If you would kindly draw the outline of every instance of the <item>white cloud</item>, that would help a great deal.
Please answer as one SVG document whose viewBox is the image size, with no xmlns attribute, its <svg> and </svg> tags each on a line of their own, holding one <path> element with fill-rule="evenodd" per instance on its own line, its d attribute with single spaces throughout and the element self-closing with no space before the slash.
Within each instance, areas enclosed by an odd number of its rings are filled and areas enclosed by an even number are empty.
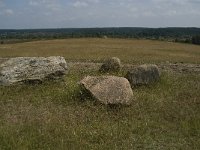
<svg viewBox="0 0 200 150">
<path fill-rule="evenodd" d="M 90 5 L 99 3 L 101 1 L 97 0 L 80 0 L 82 1 L 79 0 L 74 2 L 73 3 L 72 5 L 77 8 L 86 7 L 90 6 Z"/>
<path fill-rule="evenodd" d="M 29 3 L 29 5 L 34 6 L 38 6 L 40 4 L 38 3 L 40 2 L 36 1 L 31 0 Z"/>
<path fill-rule="evenodd" d="M 145 11 L 147 12 L 144 12 L 141 14 L 145 17 L 156 17 L 157 16 L 154 12 L 150 11 Z"/>
<path fill-rule="evenodd" d="M 81 1 L 77 1 L 73 3 L 73 6 L 79 8 L 83 7 L 87 7 L 88 5 L 88 3 Z"/>
<path fill-rule="evenodd" d="M 6 16 L 10 16 L 14 14 L 13 10 L 6 7 L 6 6 L 3 0 L 0 0 L 0 15 Z"/>
<path fill-rule="evenodd" d="M 13 10 L 11 9 L 7 9 L 3 10 L 2 14 L 8 16 L 10 16 L 14 14 Z"/>
<path fill-rule="evenodd" d="M 60 1 L 56 0 L 29 0 L 29 5 L 33 5 L 34 7 L 34 5 L 45 4 L 57 3 Z"/>
<path fill-rule="evenodd" d="M 179 15 L 178 14 L 176 10 L 171 10 L 167 11 L 163 14 L 170 17 L 170 16 L 174 17 L 173 16 Z"/>
<path fill-rule="evenodd" d="M 60 1 L 56 0 L 30 0 L 29 3 L 29 4 L 31 8 L 34 7 L 35 7 L 42 10 L 44 13 L 45 14 L 50 13 L 47 11 L 58 11 L 58 12 L 62 10 L 62 4 L 61 6 Z"/>
<path fill-rule="evenodd" d="M 99 3 L 101 1 L 97 0 L 86 0 L 87 2 L 94 3 Z"/>
<path fill-rule="evenodd" d="M 200 0 L 152 0 L 152 2 L 156 3 L 154 4 L 163 5 L 170 5 L 174 6 L 175 5 L 179 6 L 183 5 L 181 6 L 185 5 L 196 4 L 200 4 Z"/>
<path fill-rule="evenodd" d="M 200 24 L 199 17 L 200 19 L 200 0 L 65 0 L 22 0 L 18 1 L 17 6 L 13 3 L 11 6 L 11 1 L 4 0 L 0 0 L 0 20 L 7 19 L 4 24 L 9 26 L 13 26 L 18 23 L 19 26 L 36 27 L 89 27 L 116 26 L 147 26 L 151 27 L 166 26 L 199 26 Z M 11 17 L 5 17 L 10 15 L 14 15 L 11 21 Z M 0 27 L 3 26 L 1 22 Z"/>
</svg>

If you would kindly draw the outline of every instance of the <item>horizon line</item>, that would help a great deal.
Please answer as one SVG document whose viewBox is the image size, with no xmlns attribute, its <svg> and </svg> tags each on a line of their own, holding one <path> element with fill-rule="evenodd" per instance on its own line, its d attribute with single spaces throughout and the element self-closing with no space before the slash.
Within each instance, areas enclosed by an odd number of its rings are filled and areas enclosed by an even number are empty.
<svg viewBox="0 0 200 150">
<path fill-rule="evenodd" d="M 136 27 L 126 26 L 121 26 L 117 27 L 113 26 L 114 27 L 55 27 L 49 28 L 51 27 L 43 28 L 0 28 L 0 30 L 37 30 L 52 29 L 97 29 L 112 28 L 142 28 L 146 29 L 144 28 L 149 29 L 158 29 L 173 28 L 197 28 L 199 29 L 200 27 L 197 27 L 193 26 L 194 27 L 189 26 L 187 27 L 177 26 L 161 27 L 141 27 L 143 26 L 139 27 L 140 26 Z"/>
</svg>

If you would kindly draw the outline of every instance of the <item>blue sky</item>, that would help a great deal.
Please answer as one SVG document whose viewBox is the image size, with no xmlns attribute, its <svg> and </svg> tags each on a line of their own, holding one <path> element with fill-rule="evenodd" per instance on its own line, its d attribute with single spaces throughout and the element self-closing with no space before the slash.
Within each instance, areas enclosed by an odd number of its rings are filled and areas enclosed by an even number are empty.
<svg viewBox="0 0 200 150">
<path fill-rule="evenodd" d="M 200 27 L 200 0 L 0 0 L 0 29 L 13 28 L 11 29 L 34 28 L 57 28 L 80 27 Z"/>
</svg>

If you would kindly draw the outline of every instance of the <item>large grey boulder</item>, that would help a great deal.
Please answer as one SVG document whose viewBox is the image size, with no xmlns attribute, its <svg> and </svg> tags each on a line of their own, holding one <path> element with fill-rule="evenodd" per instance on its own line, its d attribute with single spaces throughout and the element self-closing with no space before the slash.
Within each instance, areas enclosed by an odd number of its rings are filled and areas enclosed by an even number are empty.
<svg viewBox="0 0 200 150">
<path fill-rule="evenodd" d="M 121 63 L 120 59 L 116 57 L 113 57 L 109 59 L 104 62 L 99 71 L 104 73 L 115 72 L 119 72 L 121 68 Z"/>
<path fill-rule="evenodd" d="M 0 85 L 11 85 L 15 83 L 24 82 L 42 82 L 42 80 L 49 78 L 58 78 L 65 74 L 68 68 L 65 59 L 62 57 L 58 56 L 52 57 L 48 57 L 47 58 L 43 57 L 23 57 L 11 58 L 4 62 L 0 64 Z"/>
<path fill-rule="evenodd" d="M 127 79 L 123 78 L 124 77 L 108 76 L 98 76 L 100 77 L 92 76 L 87 76 L 81 81 L 80 82 L 80 83 L 86 90 L 88 92 L 96 99 L 102 103 L 105 104 L 123 104 L 128 105 L 131 103 L 133 95 L 133 92 L 131 88 L 130 84 Z"/>
<path fill-rule="evenodd" d="M 128 72 L 125 77 L 126 78 L 128 79 L 132 87 L 141 85 L 145 85 L 158 81 L 160 77 L 160 72 L 157 66 L 158 65 L 148 65 L 144 64 L 146 65 L 142 65 L 133 69 L 134 70 L 128 71 Z"/>
</svg>

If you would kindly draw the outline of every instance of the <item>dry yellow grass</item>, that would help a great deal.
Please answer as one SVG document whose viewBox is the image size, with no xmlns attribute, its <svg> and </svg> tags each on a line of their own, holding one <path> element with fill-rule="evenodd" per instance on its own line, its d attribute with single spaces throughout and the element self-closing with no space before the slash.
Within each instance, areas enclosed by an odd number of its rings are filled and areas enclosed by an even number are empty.
<svg viewBox="0 0 200 150">
<path fill-rule="evenodd" d="M 64 57 L 69 60 L 90 61 L 88 60 L 95 61 L 100 61 L 106 58 L 114 56 L 118 57 L 124 62 L 148 63 L 149 62 L 156 63 L 168 61 L 173 62 L 181 62 L 200 63 L 200 46 L 187 44 L 175 43 L 168 42 L 164 41 L 140 40 L 126 39 L 109 39 L 87 38 L 81 39 L 73 39 L 55 40 L 51 40 L 31 42 L 5 45 L 0 45 L 0 57 L 5 57 L 28 56 L 44 56 L 59 55 Z"/>
<path fill-rule="evenodd" d="M 90 97 L 83 95 L 78 83 L 82 79 L 88 75 L 99 75 L 97 69 L 92 70 L 87 67 L 80 69 L 80 66 L 76 67 L 70 67 L 70 71 L 62 80 L 52 81 L 46 81 L 41 84 L 31 85 L 25 84 L 7 87 L 0 86 L 0 150 L 42 149 L 56 150 L 65 149 L 94 149 L 102 150 L 106 149 L 113 150 L 123 149 L 127 150 L 132 149 L 163 149 L 200 150 L 200 144 L 200 74 L 192 72 L 182 74 L 174 72 L 162 72 L 161 78 L 158 83 L 140 87 L 133 89 L 134 95 L 134 100 L 129 107 L 117 106 L 107 106 L 100 104 Z M 60 55 L 70 60 L 86 61 L 84 60 L 94 60 L 100 61 L 111 56 L 117 56 L 124 62 L 140 63 L 155 62 L 174 61 L 181 62 L 200 63 L 200 46 L 193 45 L 144 40 L 100 39 L 68 39 L 64 40 L 41 41 L 6 45 L 0 45 L 0 57 L 29 56 L 41 56 Z M 121 72 L 117 75 L 121 76 L 126 72 Z"/>
</svg>

